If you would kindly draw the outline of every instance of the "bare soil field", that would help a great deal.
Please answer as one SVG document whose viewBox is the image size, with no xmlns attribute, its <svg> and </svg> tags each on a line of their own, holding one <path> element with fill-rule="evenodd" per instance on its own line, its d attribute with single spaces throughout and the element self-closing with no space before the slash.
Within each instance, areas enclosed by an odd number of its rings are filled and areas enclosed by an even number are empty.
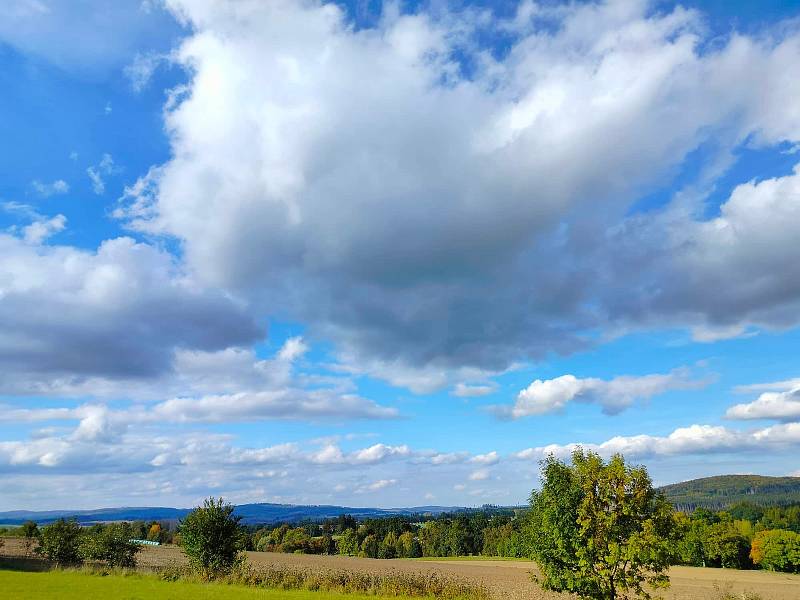
<svg viewBox="0 0 800 600">
<path fill-rule="evenodd" d="M 485 585 L 498 600 L 533 600 L 564 599 L 570 596 L 545 592 L 531 581 L 531 575 L 537 572 L 534 564 L 524 561 L 460 560 L 432 560 L 420 561 L 403 559 L 383 560 L 338 556 L 326 556 L 249 552 L 248 557 L 253 566 L 274 565 L 313 569 L 343 569 L 370 572 L 395 571 L 399 572 L 436 573 Z M 711 600 L 717 595 L 715 586 L 735 592 L 755 592 L 764 600 L 800 600 L 800 576 L 757 571 L 745 571 L 688 567 L 673 567 L 670 571 L 672 586 L 661 596 L 671 600 Z M 145 547 L 139 556 L 139 565 L 146 568 L 186 562 L 178 547 Z M 20 540 L 6 539 L 6 545 L 0 552 L 9 555 L 21 555 L 23 548 Z"/>
</svg>

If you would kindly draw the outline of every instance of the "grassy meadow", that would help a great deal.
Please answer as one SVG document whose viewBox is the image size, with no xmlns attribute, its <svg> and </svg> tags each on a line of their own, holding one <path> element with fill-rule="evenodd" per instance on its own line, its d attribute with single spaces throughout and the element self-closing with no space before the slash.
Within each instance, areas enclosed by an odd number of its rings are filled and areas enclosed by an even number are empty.
<svg viewBox="0 0 800 600">
<path fill-rule="evenodd" d="M 0 570 L 0 589 L 4 598 L 18 600 L 104 600 L 112 598 L 116 600 L 309 600 L 361 600 L 369 598 L 375 600 L 376 596 L 369 596 L 316 591 L 266 589 L 222 584 L 206 584 L 182 581 L 164 581 L 152 576 L 140 575 L 94 575 L 76 571 L 29 572 Z"/>
</svg>

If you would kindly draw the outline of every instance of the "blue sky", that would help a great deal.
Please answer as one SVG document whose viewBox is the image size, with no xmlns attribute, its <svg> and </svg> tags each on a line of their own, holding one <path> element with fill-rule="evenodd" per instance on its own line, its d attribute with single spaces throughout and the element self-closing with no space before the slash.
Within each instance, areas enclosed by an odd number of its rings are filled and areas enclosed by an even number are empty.
<svg viewBox="0 0 800 600">
<path fill-rule="evenodd" d="M 213 492 L 231 500 L 388 506 L 525 502 L 546 453 L 567 457 L 576 444 L 646 464 L 657 484 L 722 473 L 800 474 L 795 457 L 800 443 L 800 258 L 795 233 L 800 223 L 800 4 L 796 2 L 595 2 L 233 3 L 222 0 L 177 0 L 116 3 L 14 0 L 0 8 L 0 460 L 1 509 L 193 504 Z"/>
</svg>

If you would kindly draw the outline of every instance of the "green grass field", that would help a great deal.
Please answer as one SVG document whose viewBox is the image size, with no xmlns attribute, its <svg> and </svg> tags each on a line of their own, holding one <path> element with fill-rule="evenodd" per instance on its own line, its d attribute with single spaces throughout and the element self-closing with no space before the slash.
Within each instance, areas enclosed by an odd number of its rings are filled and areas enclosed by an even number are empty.
<svg viewBox="0 0 800 600">
<path fill-rule="evenodd" d="M 90 600 L 94 599 L 105 600 L 313 600 L 376 600 L 375 596 L 321 592 L 272 590 L 225 585 L 162 581 L 154 577 L 135 575 L 126 576 L 116 575 L 104 576 L 65 571 L 39 572 L 27 572 L 0 570 L 0 597 L 11 600 Z"/>
</svg>

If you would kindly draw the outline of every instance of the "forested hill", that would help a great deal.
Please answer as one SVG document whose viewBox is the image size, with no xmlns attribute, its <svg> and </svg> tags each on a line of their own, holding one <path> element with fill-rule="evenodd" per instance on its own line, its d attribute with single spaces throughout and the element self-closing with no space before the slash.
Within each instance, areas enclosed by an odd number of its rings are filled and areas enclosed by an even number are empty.
<svg viewBox="0 0 800 600">
<path fill-rule="evenodd" d="M 739 502 L 747 502 L 764 506 L 773 506 L 800 503 L 800 477 L 773 477 L 753 475 L 724 475 L 697 479 L 665 486 L 660 489 L 678 510 L 692 510 L 699 507 L 721 509 Z"/>
<path fill-rule="evenodd" d="M 264 524 L 284 522 L 298 522 L 306 520 L 322 520 L 336 517 L 342 514 L 349 514 L 357 518 L 376 518 L 387 516 L 435 515 L 448 512 L 468 510 L 462 507 L 426 506 L 389 509 L 319 505 L 293 505 L 261 503 L 237 505 L 234 512 L 242 518 L 243 524 Z M 0 523 L 18 525 L 29 519 L 43 524 L 62 518 L 74 518 L 83 524 L 101 522 L 142 520 L 171 521 L 183 519 L 191 510 L 162 507 L 125 507 L 75 511 L 65 510 L 43 511 L 28 511 L 24 510 L 0 512 Z"/>
</svg>

